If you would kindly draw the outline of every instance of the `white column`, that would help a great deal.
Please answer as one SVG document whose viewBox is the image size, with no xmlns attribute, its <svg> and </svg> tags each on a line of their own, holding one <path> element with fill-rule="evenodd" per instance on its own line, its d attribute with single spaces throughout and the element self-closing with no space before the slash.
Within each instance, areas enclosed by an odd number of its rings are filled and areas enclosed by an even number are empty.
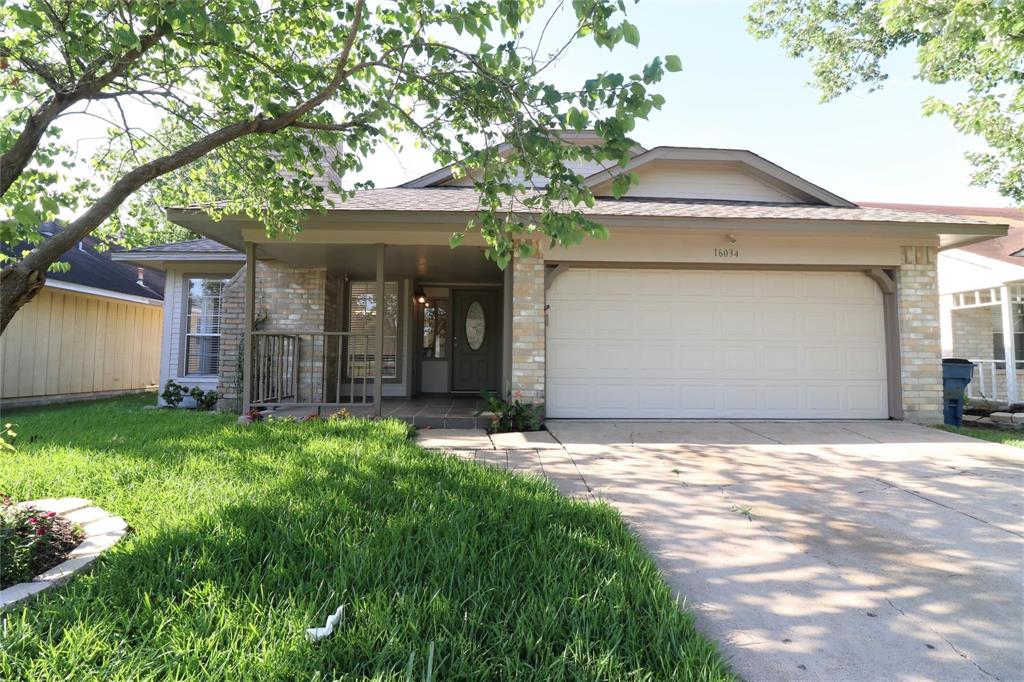
<svg viewBox="0 0 1024 682">
<path fill-rule="evenodd" d="M 376 364 L 376 369 L 373 387 L 373 405 L 374 413 L 379 417 L 382 413 L 383 362 L 384 340 L 384 308 L 385 276 L 384 272 L 385 266 L 385 244 L 379 243 L 376 250 L 375 312 L 376 319 L 375 344 L 374 352 Z"/>
<path fill-rule="evenodd" d="M 243 414 L 249 414 L 252 394 L 253 340 L 255 289 L 255 244 L 248 241 L 245 245 L 246 266 L 244 294 L 244 301 L 243 344 L 244 342 L 242 375 L 243 393 L 241 404 Z"/>
<path fill-rule="evenodd" d="M 1001 290 L 1002 331 L 1006 372 L 1007 400 L 1012 403 L 1018 401 L 1018 389 L 1016 372 L 1015 337 L 1015 331 L 1013 311 L 1013 303 L 1011 295 L 1011 288 L 1004 285 Z"/>
</svg>

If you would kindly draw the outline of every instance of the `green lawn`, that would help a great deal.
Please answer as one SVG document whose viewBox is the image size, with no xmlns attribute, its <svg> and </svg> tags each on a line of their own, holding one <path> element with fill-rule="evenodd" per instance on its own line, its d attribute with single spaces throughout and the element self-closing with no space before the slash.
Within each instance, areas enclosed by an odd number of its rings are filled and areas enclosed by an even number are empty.
<svg viewBox="0 0 1024 682">
<path fill-rule="evenodd" d="M 0 652 L 0 679 L 227 679 L 234 680 L 427 679 L 431 667 L 434 679 L 729 680 L 729 672 L 712 645 L 694 630 L 691 616 L 679 608 L 648 556 L 611 507 L 564 499 L 547 483 L 423 451 L 408 441 L 405 426 L 396 422 L 272 423 L 240 428 L 231 415 L 141 409 L 152 395 L 65 407 L 9 412 L 3 420 L 18 423 L 18 453 L 0 455 L 0 489 L 18 498 L 82 495 L 126 519 L 136 532 L 103 557 L 95 571 L 8 615 Z M 330 640 L 307 644 L 303 630 L 320 624 L 340 603 L 345 605 L 344 623 Z"/>
<path fill-rule="evenodd" d="M 1020 448 L 1024 448 L 1024 432 L 1016 431 L 1008 431 L 984 428 L 957 427 L 945 425 L 942 425 L 938 428 L 954 433 L 975 438 L 999 443 Z"/>
</svg>

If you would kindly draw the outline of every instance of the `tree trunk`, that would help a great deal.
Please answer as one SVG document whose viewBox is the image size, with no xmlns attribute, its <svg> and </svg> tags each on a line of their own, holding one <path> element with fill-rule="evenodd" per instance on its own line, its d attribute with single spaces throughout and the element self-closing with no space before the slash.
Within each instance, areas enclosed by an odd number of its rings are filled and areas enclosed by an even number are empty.
<svg viewBox="0 0 1024 682">
<path fill-rule="evenodd" d="M 33 270 L 21 267 L 19 263 L 3 269 L 0 273 L 0 335 L 5 330 L 17 311 L 32 300 L 42 288 L 46 280 L 45 271 Z"/>
</svg>

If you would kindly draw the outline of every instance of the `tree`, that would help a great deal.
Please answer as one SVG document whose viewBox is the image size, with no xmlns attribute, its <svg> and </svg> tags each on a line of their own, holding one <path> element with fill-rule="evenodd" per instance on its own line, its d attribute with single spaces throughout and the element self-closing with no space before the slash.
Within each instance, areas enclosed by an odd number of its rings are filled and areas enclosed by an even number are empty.
<svg viewBox="0 0 1024 682">
<path fill-rule="evenodd" d="M 519 236 L 541 236 L 566 246 L 605 231 L 580 210 L 594 199 L 568 164 L 583 159 L 618 164 L 628 160 L 633 125 L 665 101 L 649 88 L 679 66 L 678 57 L 655 58 L 637 75 L 601 72 L 575 89 L 562 90 L 544 80 L 545 72 L 575 40 L 588 39 L 609 50 L 624 41 L 637 46 L 640 32 L 625 19 L 624 0 L 571 0 L 574 31 L 552 44 L 547 30 L 526 30 L 544 0 L 321 0 L 15 0 L 0 7 L 0 74 L 4 94 L 0 131 L 0 189 L 4 212 L 0 219 L 3 241 L 35 237 L 35 226 L 61 212 L 79 211 L 62 232 L 37 244 L 24 257 L 6 263 L 0 276 L 0 331 L 43 284 L 47 268 L 68 248 L 100 227 L 117 234 L 144 217 L 139 202 L 203 206 L 215 217 L 237 213 L 261 221 L 271 234 L 296 232 L 310 210 L 323 210 L 329 197 L 346 198 L 361 185 L 346 180 L 376 148 L 411 135 L 443 164 L 456 163 L 461 172 L 479 171 L 480 212 L 468 229 L 479 229 L 489 245 L 487 255 L 504 268 Z M 77 115 L 103 118 L 110 130 L 84 174 L 54 124 Z M 560 144 L 556 132 L 593 127 L 604 143 L 579 146 Z M 546 187 L 527 187 L 515 178 L 548 177 Z M 512 152 L 502 157 L 495 149 L 498 141 L 508 141 Z M 628 189 L 629 175 L 616 188 Z"/>
<path fill-rule="evenodd" d="M 975 167 L 974 184 L 996 184 L 1003 195 L 1024 203 L 1024 5 L 1020 0 L 754 0 L 747 18 L 750 31 L 759 38 L 781 37 L 781 45 L 790 56 L 808 58 L 824 101 L 831 100 L 864 83 L 872 90 L 881 88 L 887 77 L 883 62 L 890 53 L 901 48 L 917 48 L 918 78 L 936 85 L 956 83 L 966 86 L 966 95 L 959 101 L 947 101 L 934 96 L 924 102 L 924 113 L 946 115 L 960 133 L 982 136 L 991 151 L 966 155 Z"/>
</svg>

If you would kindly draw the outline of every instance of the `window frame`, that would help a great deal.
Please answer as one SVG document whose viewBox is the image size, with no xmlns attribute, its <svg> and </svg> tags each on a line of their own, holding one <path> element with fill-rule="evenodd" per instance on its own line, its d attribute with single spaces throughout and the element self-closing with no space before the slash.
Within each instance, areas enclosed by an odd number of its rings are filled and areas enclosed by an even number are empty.
<svg viewBox="0 0 1024 682">
<path fill-rule="evenodd" d="M 1014 324 L 1015 366 L 1017 370 L 1024 369 L 1024 303 L 1011 302 L 1011 310 Z M 1003 330 L 996 331 L 993 327 L 992 335 L 993 353 L 992 357 L 996 362 L 995 368 L 1006 370 L 1005 348 L 1003 338 Z M 1000 312 L 1000 326 L 1001 324 L 1001 305 L 994 309 Z M 1019 325 L 1023 331 L 1015 331 Z"/>
<path fill-rule="evenodd" d="M 178 376 L 183 379 L 198 381 L 219 378 L 220 374 L 224 333 L 222 318 L 221 331 L 217 334 L 190 334 L 188 330 L 190 287 L 191 280 L 199 279 L 204 280 L 220 280 L 225 288 L 230 281 L 232 276 L 224 273 L 202 272 L 181 272 L 180 325 L 178 361 Z M 216 336 L 221 339 L 221 345 L 218 350 L 218 372 L 213 374 L 207 373 L 188 373 L 188 340 L 190 336 Z M 222 287 L 221 302 L 221 315 L 223 319 L 224 305 L 224 291 Z"/>
<path fill-rule="evenodd" d="M 395 376 L 382 378 L 382 384 L 402 384 L 404 366 L 403 349 L 405 345 L 403 334 L 404 329 L 405 279 L 385 279 L 385 290 L 390 282 L 395 284 L 397 293 L 396 300 L 395 363 Z M 376 284 L 376 280 L 352 278 L 343 280 L 342 295 L 342 314 L 341 327 L 343 331 L 347 333 L 351 332 L 352 293 L 352 284 Z M 372 383 L 374 378 L 353 376 L 349 374 L 348 353 L 351 337 L 346 336 L 343 350 L 342 375 L 343 381 L 366 381 Z M 384 337 L 389 338 L 390 334 Z"/>
<path fill-rule="evenodd" d="M 450 297 L 440 297 L 436 299 L 430 299 L 432 306 L 435 310 L 439 308 L 442 303 L 444 304 L 446 323 L 443 338 L 444 338 L 445 354 L 443 357 L 426 357 L 424 353 L 425 348 L 422 344 L 423 340 L 423 333 L 426 326 L 426 306 L 422 307 L 420 314 L 420 320 L 417 349 L 418 356 L 422 362 L 448 362 L 451 358 L 451 338 L 452 324 L 451 301 Z M 435 346 L 437 337 L 436 330 L 434 330 L 435 340 Z"/>
</svg>

